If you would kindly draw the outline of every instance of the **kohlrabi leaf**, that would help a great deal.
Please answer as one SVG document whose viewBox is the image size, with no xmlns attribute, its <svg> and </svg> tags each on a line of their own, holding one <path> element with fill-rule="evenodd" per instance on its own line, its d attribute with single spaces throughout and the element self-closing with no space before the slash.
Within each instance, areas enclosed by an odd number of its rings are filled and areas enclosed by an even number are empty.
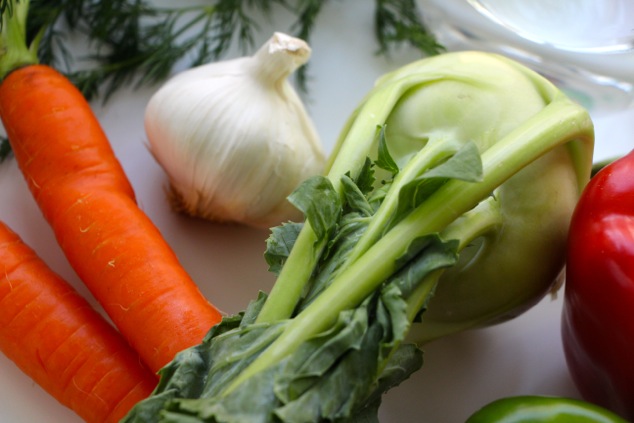
<svg viewBox="0 0 634 423">
<path fill-rule="evenodd" d="M 354 416 L 366 410 L 369 401 L 380 397 L 379 389 L 399 383 L 420 367 L 422 363 L 420 352 L 410 347 L 404 348 L 409 354 L 397 354 L 399 371 L 395 372 L 394 364 L 384 363 L 387 347 L 382 347 L 386 341 L 392 341 L 390 308 L 384 306 L 381 298 L 376 296 L 365 302 L 363 306 L 342 313 L 338 322 L 329 330 L 307 341 L 298 350 L 276 365 L 248 379 L 241 388 L 226 395 L 203 396 L 199 399 L 173 398 L 166 406 L 167 416 L 175 422 L 205 422 L 264 423 L 272 421 L 291 423 L 326 421 L 355 421 Z M 389 369 L 385 379 L 376 377 L 382 367 Z M 218 337 L 215 342 L 226 342 L 224 337 Z"/>
<path fill-rule="evenodd" d="M 341 180 L 342 184 L 342 189 L 344 197 L 345 197 L 346 209 L 356 212 L 363 216 L 371 216 L 374 210 L 361 190 L 358 186 L 348 175 L 344 175 Z"/>
<path fill-rule="evenodd" d="M 367 195 L 370 192 L 374 189 L 375 178 L 374 169 L 374 164 L 368 156 L 365 161 L 355 181 L 360 191 Z M 346 174 L 351 177 L 350 173 Z"/>
<path fill-rule="evenodd" d="M 286 320 L 270 323 L 257 323 L 257 314 L 267 297 L 263 294 L 241 314 L 228 318 L 212 329 L 202 344 L 184 351 L 161 372 L 161 383 L 154 396 L 136 406 L 125 423 L 192 422 L 264 423 L 272 421 L 291 423 L 326 421 L 356 421 L 356 416 L 365 421 L 373 421 L 381 395 L 385 390 L 407 378 L 422 365 L 421 353 L 414 347 L 401 345 L 409 327 L 406 295 L 431 272 L 454 263 L 456 254 L 453 242 L 443 243 L 437 235 L 418 239 L 398 262 L 401 270 L 357 307 L 341 311 L 336 322 L 327 329 L 312 336 L 276 363 L 242 382 L 237 389 L 225 392 L 223 388 L 272 344 L 290 322 Z"/>
<path fill-rule="evenodd" d="M 354 421 L 357 413 L 363 415 L 370 409 L 367 402 L 377 400 L 383 392 L 376 392 L 399 383 L 419 368 L 422 363 L 420 351 L 411 347 L 404 347 L 405 353 L 394 354 L 398 362 L 386 361 L 386 349 L 381 346 L 392 340 L 392 319 L 402 320 L 404 316 L 390 316 L 391 308 L 383 305 L 381 296 L 375 295 L 358 308 L 342 312 L 338 323 L 327 331 L 312 338 L 296 351 L 274 366 L 248 379 L 240 388 L 226 395 L 221 394 L 227 377 L 240 370 L 262 351 L 261 338 L 274 334 L 283 323 L 274 326 L 241 324 L 232 321 L 229 330 L 210 334 L 201 345 L 184 352 L 170 366 L 170 371 L 163 374 L 161 391 L 136 406 L 125 422 L 132 423 L 177 422 L 181 423 L 202 422 L 263 423 L 274 421 L 294 423 L 323 421 Z M 202 390 L 199 382 L 194 383 L 195 390 L 187 384 L 193 380 L 202 380 L 206 382 Z M 386 368 L 386 377 L 376 379 L 381 368 Z"/>
<path fill-rule="evenodd" d="M 334 228 L 341 212 L 341 203 L 339 195 L 334 189 L 329 179 L 322 176 L 314 176 L 303 182 L 287 199 L 304 214 L 309 222 L 318 239 L 322 239 L 328 235 Z"/>
<path fill-rule="evenodd" d="M 319 271 L 309 283 L 307 292 L 298 305 L 298 309 L 303 309 L 328 286 L 341 266 L 345 263 L 346 259 L 358 240 L 362 235 L 367 227 L 368 223 L 368 218 L 355 213 L 349 213 L 340 220 L 337 231 L 329 242 L 321 260 L 319 266 Z"/>
<path fill-rule="evenodd" d="M 399 269 L 390 280 L 390 283 L 396 285 L 405 296 L 409 295 L 416 285 L 432 271 L 438 269 L 450 267 L 457 261 L 458 257 L 457 249 L 458 247 L 458 242 L 454 240 L 442 241 L 437 234 L 432 234 L 415 239 L 410 245 L 407 251 L 397 262 L 397 268 Z"/>
<path fill-rule="evenodd" d="M 385 229 L 388 229 L 401 220 L 401 218 L 421 204 L 442 185 L 446 182 L 446 178 L 428 178 L 420 176 L 406 183 L 401 189 L 398 194 L 398 201 L 396 211 L 390 222 L 390 225 Z"/>
<path fill-rule="evenodd" d="M 329 285 L 339 269 L 345 262 L 350 252 L 366 229 L 373 210 L 365 195 L 372 188 L 369 186 L 361 187 L 347 175 L 342 176 L 343 203 L 342 214 L 335 231 L 331 236 L 326 245 L 320 259 L 319 270 L 309 282 L 307 288 L 306 293 L 298 305 L 299 310 L 303 309 Z M 366 170 L 362 172 L 357 180 L 363 185 L 372 181 L 372 167 L 370 162 L 366 162 Z"/>
<path fill-rule="evenodd" d="M 481 156 L 475 143 L 471 142 L 466 142 L 460 149 L 446 161 L 425 172 L 421 177 L 428 178 L 442 178 L 455 179 L 473 182 L 481 181 L 483 173 Z"/>
<path fill-rule="evenodd" d="M 271 229 L 271 233 L 266 242 L 266 249 L 264 255 L 266 261 L 269 266 L 269 271 L 277 275 L 278 275 L 290 253 L 291 250 L 303 225 L 302 223 L 288 222 Z"/>
<path fill-rule="evenodd" d="M 267 295 L 261 292 L 257 299 L 250 303 L 245 312 L 226 317 L 211 329 L 201 344 L 182 351 L 167 365 L 160 371 L 161 379 L 151 396 L 137 405 L 121 423 L 154 423 L 170 421 L 179 422 L 190 422 L 189 417 L 175 415 L 166 411 L 175 400 L 186 398 L 201 398 L 215 394 L 227 378 L 231 378 L 234 373 L 239 371 L 249 363 L 249 358 L 256 356 L 256 352 L 266 347 L 279 332 L 282 322 L 277 325 L 255 325 L 254 321 Z"/>
<path fill-rule="evenodd" d="M 378 149 L 378 157 L 376 161 L 376 166 L 389 172 L 393 175 L 396 175 L 399 171 L 398 165 L 389 152 L 387 140 L 386 141 L 385 125 L 377 127 L 375 138 L 377 139 Z"/>
<path fill-rule="evenodd" d="M 343 420 L 337 423 L 379 423 L 378 416 L 378 410 L 382 401 L 382 394 L 397 386 L 423 365 L 423 352 L 416 345 L 409 343 L 405 343 L 396 348 L 388 360 L 384 368 L 378 381 L 377 386 L 372 394 L 368 399 L 364 408 L 360 410 L 354 418 L 347 420 Z"/>
<path fill-rule="evenodd" d="M 446 160 L 426 171 L 404 184 L 401 188 L 398 194 L 398 202 L 395 214 L 392 218 L 388 227 L 391 227 L 399 221 L 408 213 L 420 205 L 449 179 L 454 179 L 472 182 L 476 182 L 482 180 L 482 162 L 477 146 L 471 142 L 467 142 Z"/>
</svg>

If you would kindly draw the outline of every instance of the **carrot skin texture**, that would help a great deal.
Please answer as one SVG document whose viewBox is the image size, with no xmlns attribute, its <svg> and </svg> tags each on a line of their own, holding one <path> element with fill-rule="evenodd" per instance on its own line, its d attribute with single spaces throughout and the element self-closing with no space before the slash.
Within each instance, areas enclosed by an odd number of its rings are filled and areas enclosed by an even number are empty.
<svg viewBox="0 0 634 423">
<path fill-rule="evenodd" d="M 139 401 L 150 395 L 157 382 L 157 377 L 142 364 L 137 353 L 133 351 L 117 331 L 69 284 L 53 271 L 6 225 L 0 222 L 0 266 L 3 276 L 0 280 L 0 350 L 25 373 L 62 404 L 70 408 L 88 423 L 104 423 L 117 422 Z"/>
<path fill-rule="evenodd" d="M 156 227 L 136 203 L 133 190 L 103 130 L 83 96 L 64 76 L 48 66 L 32 65 L 12 71 L 0 86 L 0 113 L 17 162 L 40 209 L 54 231 L 57 240 L 72 267 L 110 317 L 115 325 L 152 371 L 156 372 L 175 357 L 179 351 L 199 343 L 212 326 L 220 321 L 221 313 L 204 298 Z"/>
</svg>

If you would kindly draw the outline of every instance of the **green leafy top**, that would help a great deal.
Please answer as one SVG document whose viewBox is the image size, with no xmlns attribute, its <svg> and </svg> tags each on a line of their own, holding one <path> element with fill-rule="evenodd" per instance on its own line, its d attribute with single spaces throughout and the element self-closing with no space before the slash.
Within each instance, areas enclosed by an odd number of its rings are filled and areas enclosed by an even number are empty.
<svg viewBox="0 0 634 423">
<path fill-rule="evenodd" d="M 194 66 L 221 58 L 235 43 L 245 52 L 252 48 L 260 19 L 270 19 L 275 8 L 282 8 L 291 12 L 296 18 L 290 29 L 298 37 L 309 42 L 323 7 L 327 2 L 323 0 L 212 0 L 200 5 L 157 6 L 146 0 L 32 0 L 32 8 L 28 23 L 28 35 L 33 36 L 44 29 L 39 51 L 40 62 L 60 68 L 90 100 L 101 94 L 106 98 L 121 87 L 130 84 L 138 86 L 155 84 L 168 77 L 176 64 L 182 61 L 189 66 Z M 380 46 L 379 54 L 387 54 L 394 45 L 407 43 L 427 55 L 441 52 L 442 48 L 424 27 L 415 0 L 376 0 L 375 19 L 376 36 Z M 76 63 L 87 59 L 79 57 L 67 47 L 67 37 L 74 34 L 87 37 L 92 48 L 87 63 Z M 306 89 L 306 68 L 301 68 L 298 75 L 300 87 Z"/>
<path fill-rule="evenodd" d="M 433 291 L 439 271 L 456 263 L 457 240 L 444 241 L 435 233 L 415 239 L 394 264 L 398 270 L 381 284 L 371 287 L 347 308 L 331 304 L 324 315 L 314 304 L 328 291 L 358 238 L 364 231 L 375 209 L 368 201 L 372 194 L 368 180 L 372 179 L 373 164 L 367 162 L 364 171 L 356 181 L 344 175 L 345 196 L 342 201 L 328 179 L 320 176 L 309 179 L 292 194 L 291 201 L 305 211 L 307 220 L 318 234 L 319 242 L 328 245 L 314 269 L 313 278 L 289 319 L 260 323 L 260 312 L 268 297 L 263 293 L 242 313 L 228 318 L 212 329 L 202 344 L 180 353 L 174 361 L 161 370 L 161 383 L 150 398 L 136 406 L 123 422 L 260 422 L 375 421 L 382 394 L 405 379 L 422 366 L 422 353 L 416 346 L 404 342 L 412 317 L 408 302 L 422 291 L 426 297 Z M 276 362 L 240 382 L 236 382 L 251 364 L 267 354 L 270 347 L 297 331 L 296 322 L 301 320 L 320 321 L 319 316 L 326 326 L 303 333 L 299 342 Z M 273 229 L 265 255 L 271 271 L 277 272 L 284 266 L 302 223 L 289 223 Z M 352 286 L 345 295 L 351 295 Z"/>
</svg>

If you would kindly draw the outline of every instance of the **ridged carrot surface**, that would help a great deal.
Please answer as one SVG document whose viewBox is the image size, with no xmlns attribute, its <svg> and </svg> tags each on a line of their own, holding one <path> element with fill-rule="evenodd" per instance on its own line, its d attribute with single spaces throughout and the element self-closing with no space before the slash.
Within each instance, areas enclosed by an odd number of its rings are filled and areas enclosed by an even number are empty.
<svg viewBox="0 0 634 423">
<path fill-rule="evenodd" d="M 75 411 L 81 418 L 90 423 L 117 422 L 139 401 L 147 397 L 154 388 L 158 380 L 140 361 L 138 354 L 134 352 L 121 336 L 74 288 L 55 273 L 13 232 L 5 224 L 0 223 L 0 339 L 0 350 L 24 372 L 61 403 Z"/>
<path fill-rule="evenodd" d="M 137 205 L 132 188 L 104 132 L 85 99 L 69 80 L 52 68 L 42 65 L 30 65 L 11 72 L 0 86 L 0 114 L 18 164 L 41 211 L 53 229 L 58 242 L 72 266 L 130 344 L 139 354 L 152 371 L 157 371 L 172 359 L 177 352 L 199 343 L 210 328 L 221 319 L 219 311 L 205 299 L 157 228 Z"/>
</svg>

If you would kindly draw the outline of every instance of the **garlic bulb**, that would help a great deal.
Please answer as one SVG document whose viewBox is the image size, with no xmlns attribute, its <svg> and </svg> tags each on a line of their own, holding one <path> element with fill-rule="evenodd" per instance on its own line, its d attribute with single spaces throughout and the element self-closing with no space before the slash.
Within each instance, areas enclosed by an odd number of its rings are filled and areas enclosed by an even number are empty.
<svg viewBox="0 0 634 423">
<path fill-rule="evenodd" d="M 253 56 L 211 63 L 186 70 L 173 77 L 152 96 L 145 111 L 145 128 L 151 152 L 169 178 L 169 198 L 174 208 L 191 215 L 215 221 L 234 222 L 257 227 L 275 226 L 287 220 L 297 220 L 302 216 L 285 198 L 307 177 L 321 173 L 325 162 L 325 156 L 316 130 L 299 97 L 287 79 L 290 74 L 308 60 L 311 50 L 305 41 L 277 32 Z"/>
</svg>

